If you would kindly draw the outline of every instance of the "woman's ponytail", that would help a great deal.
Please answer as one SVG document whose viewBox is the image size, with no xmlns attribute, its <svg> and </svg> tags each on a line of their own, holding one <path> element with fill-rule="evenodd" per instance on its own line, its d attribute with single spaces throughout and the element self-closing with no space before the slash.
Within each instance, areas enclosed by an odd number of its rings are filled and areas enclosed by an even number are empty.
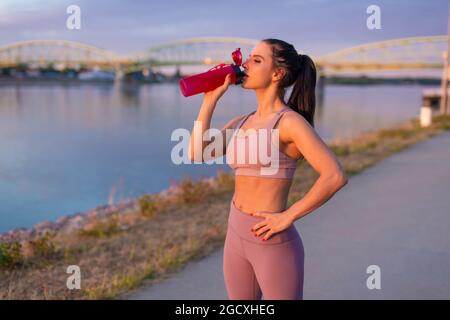
<svg viewBox="0 0 450 320">
<path fill-rule="evenodd" d="M 300 113 L 309 122 L 312 127 L 314 127 L 315 99 L 316 75 L 316 69 L 313 61 L 308 55 L 302 54 L 298 54 L 298 67 L 299 67 L 296 79 L 290 96 L 287 103 L 292 109 Z"/>
</svg>

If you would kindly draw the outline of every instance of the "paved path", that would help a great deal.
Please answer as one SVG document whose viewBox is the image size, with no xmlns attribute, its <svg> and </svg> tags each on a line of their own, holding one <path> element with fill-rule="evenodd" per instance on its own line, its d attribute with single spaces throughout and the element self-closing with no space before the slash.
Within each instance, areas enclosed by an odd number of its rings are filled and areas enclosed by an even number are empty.
<svg viewBox="0 0 450 320">
<path fill-rule="evenodd" d="M 323 206 L 295 223 L 304 243 L 305 251 L 305 276 L 304 299 L 450 299 L 450 132 L 446 132 L 428 140 L 417 144 L 384 160 L 350 179 L 348 184 Z M 149 288 L 140 288 L 126 297 L 132 299 L 227 299 L 223 280 L 222 265 L 223 248 L 201 260 L 192 262 L 171 279 Z M 369 290 L 366 285 L 367 274 L 365 269 L 370 265 L 378 265 L 381 270 L 381 289 Z"/>
</svg>

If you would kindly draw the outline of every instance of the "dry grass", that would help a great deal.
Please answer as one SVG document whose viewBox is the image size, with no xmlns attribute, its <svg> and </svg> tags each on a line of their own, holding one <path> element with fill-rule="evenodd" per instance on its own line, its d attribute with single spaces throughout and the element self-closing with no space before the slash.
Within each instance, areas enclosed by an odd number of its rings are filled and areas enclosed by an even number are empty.
<svg viewBox="0 0 450 320">
<path fill-rule="evenodd" d="M 189 261 L 206 255 L 223 245 L 226 231 L 229 204 L 234 186 L 234 176 L 221 171 L 213 183 L 201 180 L 196 182 L 188 178 L 180 182 L 178 195 L 168 199 L 153 195 L 144 195 L 139 198 L 137 210 L 124 214 L 118 213 L 107 218 L 94 221 L 83 229 L 69 234 L 48 234 L 23 245 L 15 243 L 0 243 L 0 299 L 113 299 L 144 283 L 151 285 L 164 279 L 178 271 Z M 395 128 L 370 132 L 355 139 L 334 141 L 330 146 L 338 157 L 349 177 L 376 163 L 389 155 L 450 128 L 450 116 L 437 116 L 431 127 L 421 129 L 416 119 L 403 123 Z M 319 176 L 306 161 L 300 162 L 294 179 L 289 199 L 289 205 L 302 198 Z M 67 266 L 77 264 L 81 270 L 81 290 L 70 290 L 66 289 Z"/>
</svg>

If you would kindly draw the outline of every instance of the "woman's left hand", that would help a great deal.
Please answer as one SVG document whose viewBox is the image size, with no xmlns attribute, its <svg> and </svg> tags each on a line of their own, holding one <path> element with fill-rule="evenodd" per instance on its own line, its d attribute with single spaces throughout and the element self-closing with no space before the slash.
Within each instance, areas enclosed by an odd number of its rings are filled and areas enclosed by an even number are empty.
<svg viewBox="0 0 450 320">
<path fill-rule="evenodd" d="M 266 213 L 258 212 L 252 213 L 252 216 L 257 216 L 266 218 L 262 221 L 253 226 L 252 231 L 254 231 L 256 234 L 258 236 L 267 231 L 262 240 L 267 240 L 274 234 L 282 231 L 288 228 L 293 222 L 293 220 L 290 215 L 288 215 L 285 211 L 278 213 Z"/>
</svg>

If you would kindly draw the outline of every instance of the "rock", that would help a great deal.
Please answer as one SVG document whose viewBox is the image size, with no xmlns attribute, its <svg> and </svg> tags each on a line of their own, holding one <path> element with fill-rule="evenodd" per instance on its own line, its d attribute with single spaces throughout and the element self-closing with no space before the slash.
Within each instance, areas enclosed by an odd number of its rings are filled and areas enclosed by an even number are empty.
<svg viewBox="0 0 450 320">
<path fill-rule="evenodd" d="M 35 225 L 33 228 L 36 232 L 41 233 L 42 233 L 48 230 L 52 230 L 55 229 L 55 223 L 54 223 L 50 221 L 46 220 L 47 221 L 44 221 Z"/>
<path fill-rule="evenodd" d="M 61 216 L 63 217 L 59 217 L 56 222 L 59 227 L 63 226 L 66 222 L 70 220 L 70 216 Z"/>
<path fill-rule="evenodd" d="M 96 218 L 98 217 L 98 213 L 97 210 L 94 209 L 87 213 L 87 216 L 92 219 Z"/>
<path fill-rule="evenodd" d="M 65 232 L 70 232 L 74 230 L 83 228 L 86 223 L 87 223 L 87 219 L 84 217 L 86 216 L 78 215 L 74 217 L 73 217 L 67 221 L 61 229 L 60 231 Z"/>
<path fill-rule="evenodd" d="M 34 241 L 25 240 L 21 242 L 21 254 L 25 257 L 33 257 L 35 254 L 36 256 L 36 245 Z"/>
</svg>

